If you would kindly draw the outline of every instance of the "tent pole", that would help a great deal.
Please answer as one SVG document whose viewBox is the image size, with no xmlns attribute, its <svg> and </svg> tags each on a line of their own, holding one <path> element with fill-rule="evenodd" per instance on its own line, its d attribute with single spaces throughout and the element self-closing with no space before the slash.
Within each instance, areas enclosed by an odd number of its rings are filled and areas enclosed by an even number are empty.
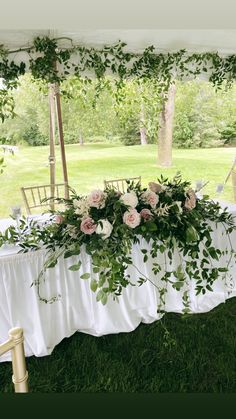
<svg viewBox="0 0 236 419">
<path fill-rule="evenodd" d="M 49 99 L 50 121 L 50 153 L 49 157 L 50 173 L 50 196 L 53 198 L 55 195 L 55 110 L 54 89 L 54 85 L 50 83 L 49 88 Z M 50 200 L 50 210 L 54 210 L 55 206 L 54 204 L 54 200 Z"/>
<path fill-rule="evenodd" d="M 63 170 L 63 174 L 65 186 L 65 198 L 67 199 L 69 198 L 68 183 L 68 179 L 67 168 L 65 152 L 64 140 L 63 129 L 62 118 L 61 105 L 60 92 L 60 88 L 58 83 L 55 83 L 54 88 L 56 102 L 57 116 L 58 129 L 60 146 L 61 152 L 62 166 Z"/>
</svg>

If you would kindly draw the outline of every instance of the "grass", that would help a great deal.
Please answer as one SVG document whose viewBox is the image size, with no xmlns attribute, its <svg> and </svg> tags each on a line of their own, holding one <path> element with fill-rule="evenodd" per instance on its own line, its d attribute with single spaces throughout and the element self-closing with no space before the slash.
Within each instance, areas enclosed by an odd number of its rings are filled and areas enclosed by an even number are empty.
<svg viewBox="0 0 236 419">
<path fill-rule="evenodd" d="M 29 383 L 31 392 L 149 392 L 153 393 L 184 392 L 202 393 L 217 392 L 236 392 L 236 298 L 232 298 L 208 313 L 184 317 L 173 313 L 166 314 L 163 319 L 149 325 L 141 324 L 134 332 L 104 336 L 99 338 L 76 332 L 72 337 L 63 340 L 54 350 L 51 356 L 39 358 L 34 357 L 26 358 L 30 377 Z M 131 177 L 141 175 L 143 184 L 155 179 L 162 173 L 167 176 L 173 176 L 179 169 L 184 177 L 194 182 L 198 179 L 211 180 L 207 190 L 214 196 L 216 183 L 220 183 L 224 180 L 236 153 L 236 149 L 174 150 L 173 155 L 174 167 L 166 169 L 158 168 L 156 164 L 156 146 L 150 145 L 144 148 L 140 146 L 125 147 L 118 145 L 99 144 L 86 146 L 68 145 L 66 149 L 70 185 L 80 193 L 85 193 L 94 188 L 103 186 L 103 180 L 119 177 Z M 22 203 L 19 188 L 24 186 L 48 183 L 49 176 L 48 157 L 48 146 L 37 148 L 20 148 L 18 155 L 6 157 L 7 165 L 1 179 L 1 194 L 0 217 L 8 216 L 12 204 Z M 12 392 L 11 363 L 0 363 L 1 392 Z M 57 148 L 57 182 L 62 181 L 58 146 Z M 232 191 L 230 181 L 224 194 L 225 199 L 232 200 Z"/>
<path fill-rule="evenodd" d="M 89 393 L 106 392 L 124 392 L 131 393 L 135 392 L 168 393 L 223 393 L 236 392 L 236 298 L 232 298 L 208 313 L 192 315 L 185 317 L 172 313 L 167 313 L 161 321 L 157 321 L 149 325 L 141 324 L 134 332 L 103 336 L 98 338 L 77 332 L 72 337 L 64 339 L 54 350 L 50 356 L 39 358 L 33 357 L 27 358 L 27 366 L 29 373 L 30 392 L 85 392 Z M 1 392 L 13 392 L 11 381 L 11 364 L 6 362 L 0 365 L 0 372 Z"/>
<path fill-rule="evenodd" d="M 155 180 L 161 173 L 171 178 L 179 169 L 185 179 L 191 180 L 194 184 L 196 180 L 202 179 L 211 181 L 205 190 L 214 197 L 216 184 L 223 182 L 231 166 L 236 152 L 236 148 L 201 149 L 193 150 L 173 150 L 173 168 L 161 168 L 157 166 L 157 145 L 139 146 L 125 146 L 113 144 L 89 144 L 82 147 L 78 145 L 66 145 L 69 181 L 70 185 L 80 193 L 86 193 L 95 188 L 102 188 L 104 179 L 141 176 L 143 185 L 147 185 L 148 181 Z M 0 219 L 9 216 L 11 206 L 23 203 L 20 191 L 20 186 L 31 186 L 49 183 L 49 170 L 48 161 L 49 147 L 22 147 L 16 155 L 6 157 L 6 167 L 1 177 L 1 188 Z M 60 159 L 60 153 L 58 145 L 56 149 L 57 163 L 57 172 L 56 179 L 58 183 L 63 181 Z M 222 197 L 229 202 L 234 199 L 230 180 Z"/>
</svg>

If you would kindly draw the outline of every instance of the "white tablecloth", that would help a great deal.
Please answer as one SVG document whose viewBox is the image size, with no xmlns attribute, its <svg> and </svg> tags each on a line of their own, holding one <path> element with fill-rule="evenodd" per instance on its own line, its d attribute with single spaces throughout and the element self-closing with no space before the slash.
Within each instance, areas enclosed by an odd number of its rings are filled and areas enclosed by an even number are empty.
<svg viewBox="0 0 236 419">
<path fill-rule="evenodd" d="M 26 356 L 34 355 L 39 356 L 49 355 L 53 349 L 63 338 L 71 336 L 74 332 L 79 331 L 96 336 L 114 333 L 129 332 L 135 329 L 141 322 L 150 323 L 161 318 L 156 308 L 160 302 L 158 290 L 148 281 L 141 286 L 128 286 L 119 298 L 119 304 L 110 298 L 105 306 L 96 301 L 96 294 L 91 291 L 89 285 L 89 280 L 83 280 L 79 278 L 81 274 L 92 270 L 90 257 L 82 250 L 81 255 L 82 265 L 79 272 L 68 271 L 68 267 L 78 259 L 67 259 L 61 258 L 55 268 L 46 270 L 46 279 L 41 288 L 41 294 L 47 298 L 61 294 L 61 299 L 51 304 L 46 304 L 38 299 L 36 286 L 31 286 L 33 280 L 37 278 L 45 260 L 45 251 L 41 250 L 24 254 L 17 254 L 18 248 L 6 246 L 0 249 L 0 344 L 7 339 L 9 328 L 17 326 L 23 327 L 25 336 L 25 346 Z M 190 282 L 188 286 L 188 293 L 190 301 L 190 309 L 192 313 L 198 313 L 207 312 L 230 297 L 236 296 L 236 282 L 227 276 L 227 280 L 218 280 L 214 282 L 213 292 L 208 292 L 204 295 L 195 295 L 195 282 Z M 139 245 L 133 245 L 132 257 L 136 268 L 129 266 L 129 272 L 134 284 L 141 276 L 137 268 L 154 282 L 160 285 L 160 278 L 154 276 L 152 271 L 153 259 L 143 265 L 143 255 L 139 249 L 143 248 L 150 249 L 145 240 Z M 181 313 L 183 309 L 182 293 L 176 290 L 169 284 L 164 308 L 166 312 L 172 312 Z M 215 245 L 224 248 L 228 245 L 222 229 L 219 225 L 213 236 Z M 236 268 L 233 262 L 230 267 L 230 274 L 236 279 Z M 174 256 L 174 266 L 178 267 L 179 259 L 177 252 Z M 236 245 L 236 233 L 232 232 L 231 239 L 234 246 Z M 0 361 L 10 360 L 10 355 L 6 354 Z M 159 263 L 163 262 L 159 259 Z"/>
</svg>

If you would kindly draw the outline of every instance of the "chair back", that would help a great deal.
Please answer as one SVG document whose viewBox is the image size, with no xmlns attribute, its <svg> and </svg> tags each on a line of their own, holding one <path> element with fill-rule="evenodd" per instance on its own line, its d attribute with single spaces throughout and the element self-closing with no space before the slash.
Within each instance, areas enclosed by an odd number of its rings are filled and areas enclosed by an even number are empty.
<svg viewBox="0 0 236 419">
<path fill-rule="evenodd" d="M 236 202 L 236 171 L 234 170 L 232 170 L 231 175 L 232 180 L 233 192 L 234 202 Z"/>
<path fill-rule="evenodd" d="M 109 187 L 113 188 L 122 193 L 128 192 L 127 191 L 127 187 L 130 185 L 126 182 L 133 182 L 137 184 L 141 184 L 141 176 L 137 177 L 127 178 L 125 178 L 109 180 L 104 180 L 104 184 L 105 188 Z"/>
<path fill-rule="evenodd" d="M 60 184 L 44 185 L 28 187 L 22 187 L 21 190 L 23 198 L 26 208 L 27 214 L 32 214 L 32 210 L 41 208 L 40 209 L 44 211 L 49 210 L 54 210 L 56 205 L 57 206 L 60 204 L 55 201 L 55 198 L 64 198 L 66 189 L 68 190 L 68 186 L 65 182 Z"/>
<path fill-rule="evenodd" d="M 9 339 L 5 342 L 0 345 L 0 356 L 7 352 L 11 350 L 12 354 L 12 368 L 13 370 L 12 381 L 14 385 L 15 392 L 20 393 L 24 393 L 28 392 L 28 373 L 26 369 L 25 355 L 24 350 L 24 343 L 23 345 L 24 340 L 23 329 L 19 327 L 15 327 L 9 331 Z"/>
</svg>

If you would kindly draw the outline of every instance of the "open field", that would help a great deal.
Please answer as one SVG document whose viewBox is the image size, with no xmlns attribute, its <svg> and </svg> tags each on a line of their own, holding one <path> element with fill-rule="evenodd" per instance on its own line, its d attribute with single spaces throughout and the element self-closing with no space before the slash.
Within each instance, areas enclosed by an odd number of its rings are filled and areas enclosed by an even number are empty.
<svg viewBox="0 0 236 419">
<path fill-rule="evenodd" d="M 184 178 L 192 181 L 194 186 L 196 180 L 201 179 L 210 181 L 205 190 L 214 197 L 216 184 L 223 182 L 231 166 L 236 152 L 236 148 L 227 148 L 187 150 L 179 149 L 173 151 L 173 168 L 161 168 L 157 166 L 157 145 L 139 146 L 125 146 L 110 144 L 91 144 L 82 146 L 76 145 L 66 145 L 66 153 L 68 165 L 69 184 L 80 193 L 86 193 L 95 188 L 102 188 L 104 179 L 124 177 L 142 176 L 142 182 L 145 187 L 149 181 L 154 180 L 161 174 L 171 177 L 179 170 Z M 0 180 L 1 201 L 0 206 L 0 219 L 9 216 L 11 206 L 23 203 L 20 191 L 20 186 L 31 186 L 49 183 L 49 170 L 48 159 L 49 149 L 46 145 L 42 147 L 20 147 L 18 153 L 13 156 L 5 156 L 6 166 Z M 57 145 L 56 149 L 57 161 L 57 172 L 56 179 L 57 183 L 63 182 L 59 149 Z M 230 179 L 221 198 L 228 201 L 234 200 Z"/>
</svg>

